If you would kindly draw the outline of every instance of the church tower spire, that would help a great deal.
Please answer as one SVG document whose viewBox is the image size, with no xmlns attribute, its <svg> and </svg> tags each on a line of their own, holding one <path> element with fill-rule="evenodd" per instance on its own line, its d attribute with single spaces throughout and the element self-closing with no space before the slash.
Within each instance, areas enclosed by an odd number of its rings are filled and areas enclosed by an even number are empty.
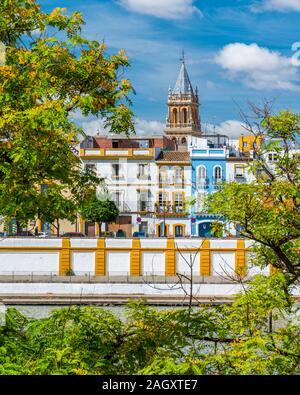
<svg viewBox="0 0 300 395">
<path fill-rule="evenodd" d="M 178 148 L 178 150 L 186 150 L 187 136 L 201 136 L 201 129 L 199 115 L 199 103 L 197 87 L 195 93 L 194 91 L 187 72 L 185 62 L 184 51 L 182 55 L 180 69 L 174 89 L 169 89 L 168 100 L 168 110 L 165 134 L 175 140 Z"/>
</svg>

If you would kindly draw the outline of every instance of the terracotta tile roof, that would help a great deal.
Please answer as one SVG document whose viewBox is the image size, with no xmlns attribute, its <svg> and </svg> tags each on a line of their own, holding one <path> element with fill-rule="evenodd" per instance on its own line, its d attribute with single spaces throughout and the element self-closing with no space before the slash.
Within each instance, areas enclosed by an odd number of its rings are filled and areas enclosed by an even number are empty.
<svg viewBox="0 0 300 395">
<path fill-rule="evenodd" d="M 162 151 L 159 155 L 157 159 L 158 162 L 190 162 L 190 156 L 189 152 L 177 151 Z"/>
</svg>

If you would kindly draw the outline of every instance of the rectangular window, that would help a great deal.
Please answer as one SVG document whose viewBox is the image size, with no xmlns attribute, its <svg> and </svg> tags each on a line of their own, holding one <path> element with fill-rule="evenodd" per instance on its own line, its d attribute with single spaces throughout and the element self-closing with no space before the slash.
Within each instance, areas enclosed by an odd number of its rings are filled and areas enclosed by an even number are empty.
<svg viewBox="0 0 300 395">
<path fill-rule="evenodd" d="M 119 191 L 116 191 L 112 192 L 112 199 L 115 203 L 118 208 L 121 206 L 121 192 Z"/>
<path fill-rule="evenodd" d="M 183 199 L 182 192 L 175 192 L 174 197 L 175 212 L 182 212 L 183 210 Z"/>
<path fill-rule="evenodd" d="M 149 165 L 147 164 L 139 164 L 138 167 L 138 178 L 147 178 L 149 175 Z"/>
<path fill-rule="evenodd" d="M 149 211 L 150 209 L 151 201 L 150 203 L 151 198 L 150 191 L 142 191 L 138 193 L 138 211 Z"/>
<path fill-rule="evenodd" d="M 268 156 L 268 160 L 271 162 L 276 161 L 278 160 L 278 156 L 277 153 L 269 153 Z"/>
<path fill-rule="evenodd" d="M 166 169 L 162 170 L 160 170 L 159 177 L 159 183 L 162 184 L 168 184 L 168 174 Z"/>
<path fill-rule="evenodd" d="M 240 178 L 244 177 L 244 165 L 236 165 L 235 168 L 235 176 L 236 178 Z"/>
<path fill-rule="evenodd" d="M 162 213 L 163 212 L 167 210 L 168 203 L 167 198 L 167 193 L 165 192 L 160 192 L 159 195 L 159 203 L 158 201 L 159 209 Z"/>
<path fill-rule="evenodd" d="M 120 173 L 122 173 L 120 171 L 121 169 L 119 164 L 113 164 L 112 167 L 112 176 L 118 178 L 120 177 Z"/>
<path fill-rule="evenodd" d="M 178 185 L 182 185 L 183 183 L 183 172 L 182 168 L 176 168 L 175 171 L 175 184 Z"/>
</svg>

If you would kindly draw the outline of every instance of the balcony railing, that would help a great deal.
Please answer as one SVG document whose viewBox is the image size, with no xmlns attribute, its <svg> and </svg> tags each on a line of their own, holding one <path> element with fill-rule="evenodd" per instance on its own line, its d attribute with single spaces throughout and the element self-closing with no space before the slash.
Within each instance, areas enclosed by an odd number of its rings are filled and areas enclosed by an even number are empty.
<svg viewBox="0 0 300 395">
<path fill-rule="evenodd" d="M 173 178 L 171 177 L 159 177 L 159 187 L 170 185 L 174 184 L 173 183 Z"/>
<path fill-rule="evenodd" d="M 128 213 L 132 211 L 132 209 L 124 202 L 115 202 L 116 205 L 120 213 Z"/>
<path fill-rule="evenodd" d="M 186 123 L 180 122 L 182 123 L 167 123 L 167 127 L 172 128 L 172 127 L 177 128 L 181 127 L 182 128 L 192 127 L 194 124 L 192 122 Z"/>
<path fill-rule="evenodd" d="M 207 178 L 199 178 L 196 183 L 197 187 L 197 189 L 204 189 L 208 188 L 209 184 L 209 179 Z"/>
<path fill-rule="evenodd" d="M 154 208 L 152 203 L 150 202 L 138 202 L 137 209 L 138 212 L 152 212 L 155 210 L 153 210 Z"/>
<path fill-rule="evenodd" d="M 213 185 L 215 189 L 220 189 L 225 181 L 225 179 L 223 177 L 219 178 L 219 177 L 217 178 L 213 177 L 212 182 Z"/>
<path fill-rule="evenodd" d="M 179 178 L 171 177 L 173 176 L 167 177 L 161 177 L 160 175 L 159 180 L 159 187 L 166 186 L 174 185 L 175 187 L 182 188 L 184 187 L 184 181 L 181 177 Z"/>
<path fill-rule="evenodd" d="M 150 174 L 146 174 L 138 173 L 137 176 L 137 178 L 146 180 L 150 180 L 151 178 Z"/>
<path fill-rule="evenodd" d="M 164 215 L 168 216 L 173 215 L 183 216 L 186 214 L 185 211 L 185 206 L 184 202 L 182 205 L 173 205 L 167 202 L 161 204 L 159 203 L 155 203 L 155 212 L 160 216 L 164 216 Z"/>
<path fill-rule="evenodd" d="M 237 182 L 242 183 L 246 182 L 246 178 L 245 175 L 237 174 L 234 176 L 234 181 Z"/>
</svg>

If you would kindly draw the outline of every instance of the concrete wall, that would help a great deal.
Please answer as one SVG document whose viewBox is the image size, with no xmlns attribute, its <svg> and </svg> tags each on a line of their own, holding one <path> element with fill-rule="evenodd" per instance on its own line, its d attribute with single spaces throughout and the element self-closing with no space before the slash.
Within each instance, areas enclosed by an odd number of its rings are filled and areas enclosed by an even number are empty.
<svg viewBox="0 0 300 395">
<path fill-rule="evenodd" d="M 192 265 L 192 270 L 195 275 L 229 277 L 237 271 L 247 271 L 246 266 L 254 273 L 261 271 L 256 268 L 250 269 L 251 257 L 247 249 L 251 243 L 242 239 L 211 239 L 213 240 L 164 238 L 158 239 L 102 239 L 66 239 L 5 238 L 0 240 L 0 275 L 10 274 L 21 275 L 29 272 L 35 275 L 50 275 L 48 273 L 64 275 L 72 269 L 75 275 L 119 276 L 138 276 L 151 274 L 173 276 L 177 273 L 183 273 L 190 274 Z M 266 275 L 270 272 L 270 267 L 263 270 Z"/>
</svg>

